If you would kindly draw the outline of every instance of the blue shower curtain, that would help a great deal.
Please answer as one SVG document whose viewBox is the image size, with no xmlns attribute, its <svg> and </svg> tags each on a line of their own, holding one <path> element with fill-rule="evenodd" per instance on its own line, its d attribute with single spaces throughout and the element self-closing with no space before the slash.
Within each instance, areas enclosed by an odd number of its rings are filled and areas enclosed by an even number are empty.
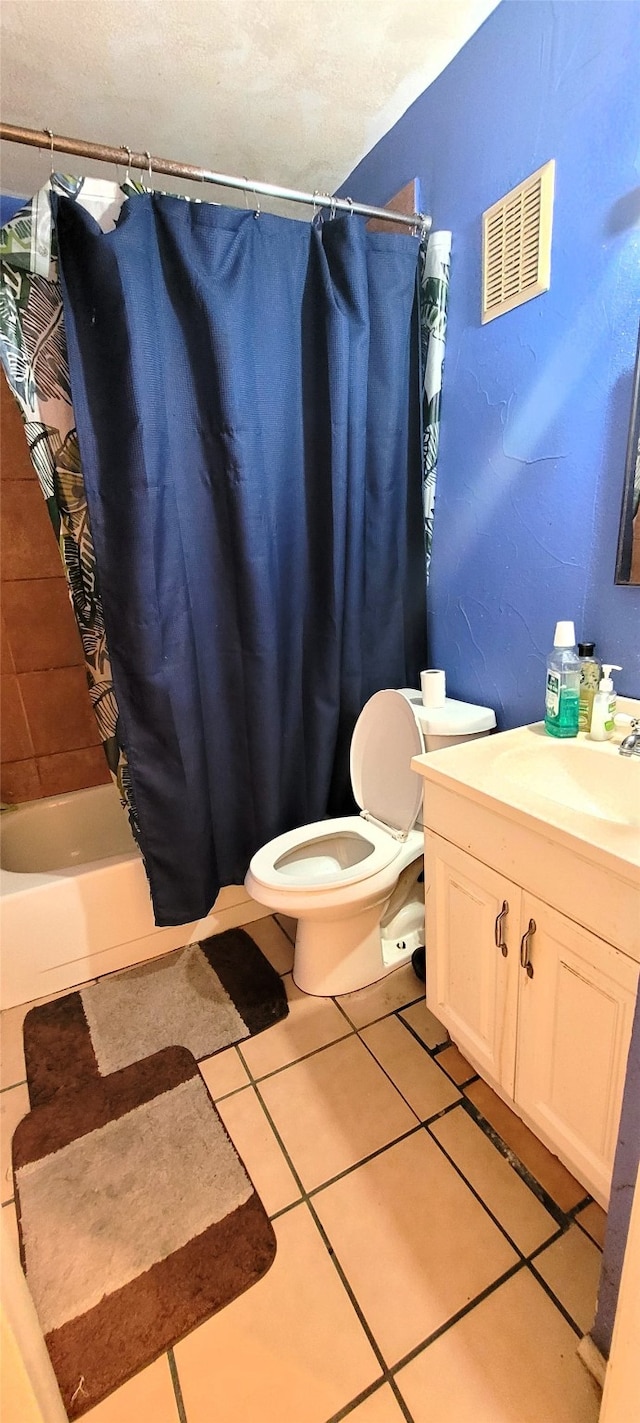
<svg viewBox="0 0 640 1423">
<path fill-rule="evenodd" d="M 351 216 L 313 227 L 305 223 L 149 194 L 129 198 L 114 231 L 103 233 L 88 212 L 66 197 L 55 200 L 72 391 L 124 749 L 128 757 L 157 924 L 184 923 L 207 914 L 221 885 L 241 882 L 254 849 L 284 829 L 349 809 L 348 746 L 362 703 L 381 686 L 414 684 L 424 655 L 424 551 L 421 522 L 418 338 L 416 299 L 418 241 L 404 235 L 370 234 Z"/>
</svg>

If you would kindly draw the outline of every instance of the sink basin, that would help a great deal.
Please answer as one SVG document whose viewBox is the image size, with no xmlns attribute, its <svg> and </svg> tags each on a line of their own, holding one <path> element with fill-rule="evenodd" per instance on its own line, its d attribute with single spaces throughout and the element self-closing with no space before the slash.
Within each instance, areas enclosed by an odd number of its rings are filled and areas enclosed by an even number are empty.
<svg viewBox="0 0 640 1423">
<path fill-rule="evenodd" d="M 573 739 L 562 740 L 547 736 L 542 723 L 535 723 L 415 758 L 412 764 L 426 779 L 425 797 L 431 781 L 492 806 L 516 821 L 525 816 L 543 826 L 545 834 L 566 845 L 569 836 L 581 853 L 601 861 L 604 854 L 612 866 L 614 860 L 633 867 L 634 876 L 640 868 L 640 757 L 623 758 L 614 742 L 595 743 L 583 735 Z M 640 703 L 625 698 L 624 711 L 640 717 Z"/>
<path fill-rule="evenodd" d="M 640 757 L 635 761 L 621 757 L 616 748 L 586 742 L 557 742 L 545 736 L 544 742 L 531 748 L 521 746 L 503 750 L 493 762 L 495 777 L 509 780 L 536 796 L 542 796 L 577 812 L 621 825 L 640 827 Z"/>
</svg>

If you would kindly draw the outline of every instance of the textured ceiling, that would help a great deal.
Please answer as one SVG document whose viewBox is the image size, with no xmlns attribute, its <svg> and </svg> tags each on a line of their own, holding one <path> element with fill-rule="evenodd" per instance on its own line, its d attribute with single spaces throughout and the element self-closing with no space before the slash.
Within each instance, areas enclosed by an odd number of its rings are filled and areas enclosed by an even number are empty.
<svg viewBox="0 0 640 1423">
<path fill-rule="evenodd" d="M 2 0 L 2 118 L 6 121 L 132 149 L 308 190 L 334 191 L 370 148 L 441 71 L 496 5 L 497 0 Z M 0 182 L 3 192 L 28 195 L 46 179 L 50 165 L 47 153 L 2 143 Z M 64 171 L 91 171 L 113 177 L 113 168 L 68 158 L 55 164 Z M 172 190 L 194 191 L 171 181 Z"/>
</svg>

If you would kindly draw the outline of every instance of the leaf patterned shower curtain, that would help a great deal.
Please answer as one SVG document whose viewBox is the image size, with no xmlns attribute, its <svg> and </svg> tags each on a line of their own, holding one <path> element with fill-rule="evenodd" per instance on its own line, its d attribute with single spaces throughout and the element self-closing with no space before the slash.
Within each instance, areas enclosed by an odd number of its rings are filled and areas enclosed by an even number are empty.
<svg viewBox="0 0 640 1423">
<path fill-rule="evenodd" d="M 420 287 L 420 321 L 423 380 L 422 414 L 423 434 L 422 472 L 425 539 L 426 579 L 428 584 L 430 570 L 436 485 L 436 471 L 439 447 L 441 393 L 445 347 L 450 268 L 451 232 L 439 231 L 431 234 L 421 254 Z"/>
<path fill-rule="evenodd" d="M 50 200 L 52 191 L 73 199 L 89 210 L 106 231 L 114 226 L 122 204 L 132 194 L 143 190 L 128 180 L 122 186 L 104 181 L 79 179 L 53 174 L 42 190 L 0 230 L 0 359 L 23 418 L 30 454 L 57 538 L 72 605 L 82 640 L 90 695 L 110 771 L 117 784 L 133 830 L 138 839 L 136 811 L 126 755 L 118 735 L 118 709 L 114 692 L 95 557 L 72 405 L 55 231 Z M 423 434 L 423 477 L 426 575 L 428 580 L 433 532 L 433 518 L 440 421 L 440 400 L 446 328 L 451 233 L 432 233 L 420 256 L 420 319 L 421 361 L 424 378 L 422 406 Z"/>
<path fill-rule="evenodd" d="M 54 173 L 43 189 L 0 230 L 0 357 L 7 380 L 22 414 L 29 451 L 56 536 L 83 649 L 90 696 L 109 769 L 116 782 L 137 839 L 137 821 L 126 755 L 118 737 L 118 711 L 114 692 L 99 585 L 72 404 L 55 231 L 50 198 L 52 190 L 81 202 L 105 228 L 114 226 L 118 212 L 130 191 L 138 191 L 137 185 L 120 186 L 108 182 L 68 178 Z"/>
</svg>

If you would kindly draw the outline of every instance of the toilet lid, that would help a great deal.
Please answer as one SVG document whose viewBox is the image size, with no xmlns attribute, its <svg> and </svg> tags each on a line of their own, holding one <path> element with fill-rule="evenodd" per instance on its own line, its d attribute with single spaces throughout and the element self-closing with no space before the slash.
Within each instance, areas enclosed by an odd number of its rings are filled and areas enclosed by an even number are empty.
<svg viewBox="0 0 640 1423">
<path fill-rule="evenodd" d="M 420 807 L 422 792 L 421 778 L 411 769 L 411 758 L 424 752 L 422 737 L 409 701 L 397 690 L 384 690 L 377 693 L 366 703 L 356 723 L 351 743 L 350 762 L 352 786 L 358 805 L 376 819 L 391 828 L 406 832 L 413 826 Z"/>
</svg>

